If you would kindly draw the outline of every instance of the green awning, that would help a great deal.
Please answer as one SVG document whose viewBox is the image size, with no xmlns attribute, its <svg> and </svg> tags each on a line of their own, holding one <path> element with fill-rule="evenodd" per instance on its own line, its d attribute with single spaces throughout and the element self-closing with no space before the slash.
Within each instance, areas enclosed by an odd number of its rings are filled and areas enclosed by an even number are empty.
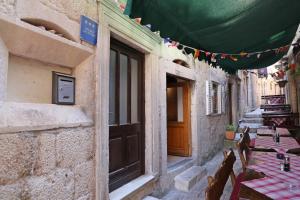
<svg viewBox="0 0 300 200">
<path fill-rule="evenodd" d="M 151 31 L 160 31 L 161 36 L 194 48 L 210 52 L 230 54 L 240 54 L 240 52 L 254 52 L 265 51 L 287 45 L 291 43 L 294 37 L 300 21 L 300 0 L 128 0 L 125 14 L 127 14 L 132 18 L 142 18 L 142 25 L 151 24 Z M 250 69 L 266 67 L 278 61 L 285 53 L 272 51 L 260 54 L 260 56 L 249 54 L 246 56 L 235 56 L 238 60 L 227 59 L 222 59 L 220 54 L 216 54 L 217 65 L 219 65 L 226 71 L 233 72 L 239 69 Z M 200 59 L 207 59 L 207 55 L 200 54 Z"/>
</svg>

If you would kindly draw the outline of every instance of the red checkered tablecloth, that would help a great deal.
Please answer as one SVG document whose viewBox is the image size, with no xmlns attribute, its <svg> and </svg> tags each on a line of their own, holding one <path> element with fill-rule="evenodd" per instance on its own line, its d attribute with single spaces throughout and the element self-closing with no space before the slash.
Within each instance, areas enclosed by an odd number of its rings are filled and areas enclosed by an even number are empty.
<svg viewBox="0 0 300 200">
<path fill-rule="evenodd" d="M 257 134 L 264 135 L 273 135 L 274 133 L 275 132 L 271 129 L 264 128 L 260 128 L 258 129 L 257 130 Z"/>
<path fill-rule="evenodd" d="M 270 99 L 270 103 L 268 104 L 284 104 L 285 99 L 281 97 L 274 97 Z"/>
<path fill-rule="evenodd" d="M 286 128 L 276 128 L 276 131 L 281 135 L 290 135 L 290 133 L 288 129 Z"/>
<path fill-rule="evenodd" d="M 287 120 L 287 118 L 285 117 L 277 118 L 279 117 L 273 117 L 275 118 L 271 118 L 270 121 L 272 121 L 276 123 L 278 127 L 279 126 L 280 126 L 284 124 Z"/>
<path fill-rule="evenodd" d="M 295 184 L 285 183 L 275 178 L 266 177 L 264 178 L 251 180 L 242 182 L 242 184 L 248 187 L 253 189 L 258 192 L 267 196 L 275 200 L 284 200 L 282 199 L 299 200 L 300 198 L 300 188 L 299 190 L 300 185 Z"/>
<path fill-rule="evenodd" d="M 275 143 L 273 139 L 273 137 L 257 137 L 255 140 L 255 147 L 270 149 L 273 149 L 277 151 L 277 152 L 284 153 L 288 151 L 289 149 L 300 148 L 300 146 L 294 138 L 288 137 L 280 137 L 280 143 L 278 144 Z"/>
<path fill-rule="evenodd" d="M 290 170 L 289 172 L 281 171 L 280 168 L 280 160 L 276 161 L 272 160 L 258 164 L 252 165 L 250 165 L 246 168 L 255 170 L 255 171 L 264 173 L 266 176 L 270 177 L 275 178 L 284 182 L 298 182 L 300 185 L 300 170 L 299 159 L 297 160 L 290 158 L 291 159 Z M 298 164 L 295 163 L 299 162 L 298 163 Z"/>
<path fill-rule="evenodd" d="M 276 178 L 282 181 L 296 182 L 300 182 L 300 157 L 292 154 L 287 154 L 290 158 L 290 170 L 289 172 L 281 171 L 280 168 L 280 162 L 284 161 L 283 160 L 277 159 L 276 154 L 278 153 L 268 152 L 263 152 L 265 153 L 259 152 L 253 152 L 251 156 L 251 160 L 255 160 L 258 161 L 257 164 L 250 165 L 246 168 L 251 169 L 252 169 L 259 172 L 263 172 L 266 175 L 273 178 Z"/>
<path fill-rule="evenodd" d="M 277 154 L 276 152 L 267 152 L 253 151 L 251 155 L 251 159 L 260 161 L 259 163 L 265 163 L 279 164 L 281 160 L 276 158 Z M 299 156 L 292 154 L 284 154 L 290 157 L 290 161 L 292 165 L 299 166 L 300 168 L 300 156 Z"/>
<path fill-rule="evenodd" d="M 257 129 L 257 134 L 262 136 L 267 135 L 265 136 L 270 136 L 274 135 L 274 130 L 265 128 L 259 128 L 261 129 Z M 284 137 L 291 136 L 288 130 L 289 129 L 283 128 L 277 128 L 276 130 L 279 134 L 279 135 Z"/>
</svg>

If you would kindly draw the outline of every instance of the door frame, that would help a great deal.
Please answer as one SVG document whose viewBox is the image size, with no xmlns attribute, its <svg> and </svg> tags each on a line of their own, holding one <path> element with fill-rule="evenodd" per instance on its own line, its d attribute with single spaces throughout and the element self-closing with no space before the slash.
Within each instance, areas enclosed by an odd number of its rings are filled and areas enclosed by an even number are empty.
<svg viewBox="0 0 300 200">
<path fill-rule="evenodd" d="M 168 84 L 167 82 L 167 89 L 169 85 L 170 86 L 173 87 L 182 86 L 184 89 L 185 84 L 186 84 L 188 92 L 187 96 L 188 98 L 186 105 L 183 102 L 183 106 L 187 106 L 186 111 L 183 107 L 183 122 L 176 122 L 168 121 L 168 118 L 167 121 L 167 128 L 169 124 L 173 124 L 177 123 L 179 125 L 187 126 L 187 135 L 185 143 L 188 145 L 187 152 L 185 152 L 183 153 L 187 155 L 179 155 L 177 156 L 184 157 L 190 157 L 192 153 L 191 151 L 192 147 L 191 124 L 191 85 L 189 80 L 183 79 L 179 77 L 175 76 L 172 77 L 175 77 L 185 81 L 184 82 L 172 83 Z M 168 127 L 167 129 L 167 143 L 168 144 Z M 169 149 L 168 145 L 167 144 L 167 149 L 168 154 L 169 156 Z M 166 103 L 166 113 L 167 111 L 168 106 Z M 183 98 L 185 96 L 183 91 Z M 166 76 L 172 76 L 170 75 L 166 74 L 168 75 Z M 167 102 L 167 98 L 166 96 L 166 100 Z M 187 119 L 184 118 L 187 117 Z"/>
<path fill-rule="evenodd" d="M 159 81 L 160 87 L 159 92 L 161 95 L 159 98 L 159 104 L 161 108 L 160 111 L 161 115 L 159 131 L 160 132 L 161 148 L 161 166 L 160 168 L 162 176 L 166 176 L 166 179 L 172 177 L 172 170 L 168 166 L 167 140 L 167 119 L 166 100 L 167 96 L 166 93 L 167 83 L 166 81 L 167 75 L 176 76 L 176 77 L 190 81 L 191 107 L 190 115 L 191 133 L 190 132 L 191 138 L 191 158 L 190 156 L 191 162 L 197 162 L 198 158 L 200 158 L 200 146 L 199 148 L 200 141 L 198 141 L 198 122 L 197 117 L 199 100 L 198 95 L 199 91 L 195 84 L 198 79 L 197 75 L 194 69 L 188 68 L 178 64 L 171 62 L 166 59 L 159 59 Z"/>
<path fill-rule="evenodd" d="M 152 95 L 152 87 L 159 82 L 159 59 L 156 53 L 161 50 L 157 48 L 161 43 L 161 37 L 154 33 L 135 23 L 129 18 L 121 13 L 120 9 L 110 0 L 104 0 L 99 2 L 98 8 L 99 10 L 99 17 L 98 40 L 95 50 L 94 62 L 93 66 L 95 70 L 94 79 L 95 77 L 95 115 L 94 119 L 95 127 L 95 168 L 96 190 L 95 199 L 109 199 L 112 194 L 109 193 L 108 184 L 109 162 L 109 127 L 108 123 L 109 103 L 109 82 L 108 84 L 109 70 L 110 42 L 111 37 L 117 39 L 145 54 L 144 71 L 146 75 L 144 78 L 145 82 L 145 129 L 145 177 L 148 181 L 154 181 L 155 177 L 160 172 L 160 165 L 158 157 L 154 155 L 161 155 L 159 127 L 160 122 L 157 116 L 158 110 L 157 106 L 158 98 L 157 96 Z M 141 185 L 140 181 L 137 185 Z M 114 192 L 118 193 L 118 189 Z"/>
<path fill-rule="evenodd" d="M 110 38 L 110 49 L 112 49 L 118 52 L 119 52 L 121 49 L 123 54 L 129 56 L 131 53 L 136 55 L 132 56 L 132 58 L 134 58 L 140 61 L 138 68 L 141 70 L 140 75 L 138 78 L 141 85 L 138 85 L 139 89 L 141 92 L 139 99 L 139 104 L 138 109 L 139 108 L 138 114 L 140 118 L 141 127 L 140 140 L 140 153 L 139 151 L 141 158 L 141 172 L 140 176 L 142 176 L 145 172 L 145 66 L 145 55 L 137 50 L 127 45 L 116 39 L 112 38 Z M 118 113 L 115 117 L 119 117 L 119 110 L 120 111 L 119 105 L 117 105 L 120 98 L 119 95 L 116 95 L 116 110 Z M 127 108 L 127 116 L 131 116 L 131 105 L 128 101 L 129 106 Z M 128 93 L 127 98 L 131 98 L 129 93 L 131 92 L 131 83 L 127 85 L 128 87 Z M 119 80 L 116 79 L 116 90 L 115 92 L 120 89 L 119 86 Z M 110 189 L 108 190 L 113 191 L 119 188 L 124 184 L 121 184 L 121 185 L 115 188 L 113 185 L 113 189 L 108 188 Z M 116 70 L 116 78 L 117 78 L 119 71 L 120 73 L 119 66 Z M 109 126 L 109 139 L 110 137 L 110 132 L 111 126 Z M 129 69 L 127 73 L 130 74 L 131 70 Z M 117 119 L 116 122 L 119 123 L 119 119 Z M 118 66 L 119 64 L 119 58 L 117 64 Z M 132 79 L 128 79 L 127 82 L 128 82 Z M 129 63 L 127 64 L 130 64 L 130 60 L 129 58 Z M 131 181 L 131 180 L 125 183 L 125 184 L 129 182 Z"/>
</svg>

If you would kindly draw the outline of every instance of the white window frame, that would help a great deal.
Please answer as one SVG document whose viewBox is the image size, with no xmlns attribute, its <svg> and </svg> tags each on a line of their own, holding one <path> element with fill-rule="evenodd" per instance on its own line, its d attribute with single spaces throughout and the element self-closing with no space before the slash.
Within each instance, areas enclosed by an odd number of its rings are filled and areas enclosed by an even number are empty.
<svg viewBox="0 0 300 200">
<path fill-rule="evenodd" d="M 206 115 L 219 115 L 225 113 L 226 106 L 225 105 L 225 86 L 218 82 L 209 80 L 206 80 Z M 212 92 L 212 88 L 213 84 L 217 84 L 218 88 L 217 89 L 217 101 L 218 99 L 217 106 L 217 112 L 213 112 L 213 103 L 212 99 L 213 95 Z"/>
</svg>

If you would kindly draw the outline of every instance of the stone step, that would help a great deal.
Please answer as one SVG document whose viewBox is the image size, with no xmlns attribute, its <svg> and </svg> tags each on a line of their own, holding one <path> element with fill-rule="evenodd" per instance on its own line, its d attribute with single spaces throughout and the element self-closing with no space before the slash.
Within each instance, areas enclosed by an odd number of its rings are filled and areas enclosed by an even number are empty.
<svg viewBox="0 0 300 200">
<path fill-rule="evenodd" d="M 252 129 L 253 128 L 254 129 L 255 128 L 256 129 L 261 127 L 262 126 L 264 125 L 261 123 L 248 123 L 242 122 L 239 126 L 240 128 L 249 127 Z"/>
<path fill-rule="evenodd" d="M 242 122 L 247 123 L 261 123 L 259 124 L 263 123 L 263 118 L 244 118 L 243 117 Z"/>
<path fill-rule="evenodd" d="M 257 128 L 250 128 L 249 134 L 250 133 L 257 133 Z M 237 133 L 242 133 L 244 130 L 244 128 L 238 128 L 236 132 Z"/>
<path fill-rule="evenodd" d="M 263 116 L 261 114 L 255 113 L 246 113 L 245 115 L 244 113 L 244 118 L 260 118 Z"/>
<path fill-rule="evenodd" d="M 161 200 L 155 197 L 149 196 L 147 196 L 142 199 L 144 200 Z"/>
<path fill-rule="evenodd" d="M 240 139 L 241 133 L 236 133 L 235 136 L 234 140 L 237 141 Z M 250 139 L 252 139 L 256 138 L 256 133 L 249 133 Z"/>
<path fill-rule="evenodd" d="M 200 166 L 193 166 L 175 177 L 174 179 L 175 183 L 175 188 L 178 190 L 182 191 L 187 192 L 202 178 L 207 174 L 207 169 Z"/>
</svg>

